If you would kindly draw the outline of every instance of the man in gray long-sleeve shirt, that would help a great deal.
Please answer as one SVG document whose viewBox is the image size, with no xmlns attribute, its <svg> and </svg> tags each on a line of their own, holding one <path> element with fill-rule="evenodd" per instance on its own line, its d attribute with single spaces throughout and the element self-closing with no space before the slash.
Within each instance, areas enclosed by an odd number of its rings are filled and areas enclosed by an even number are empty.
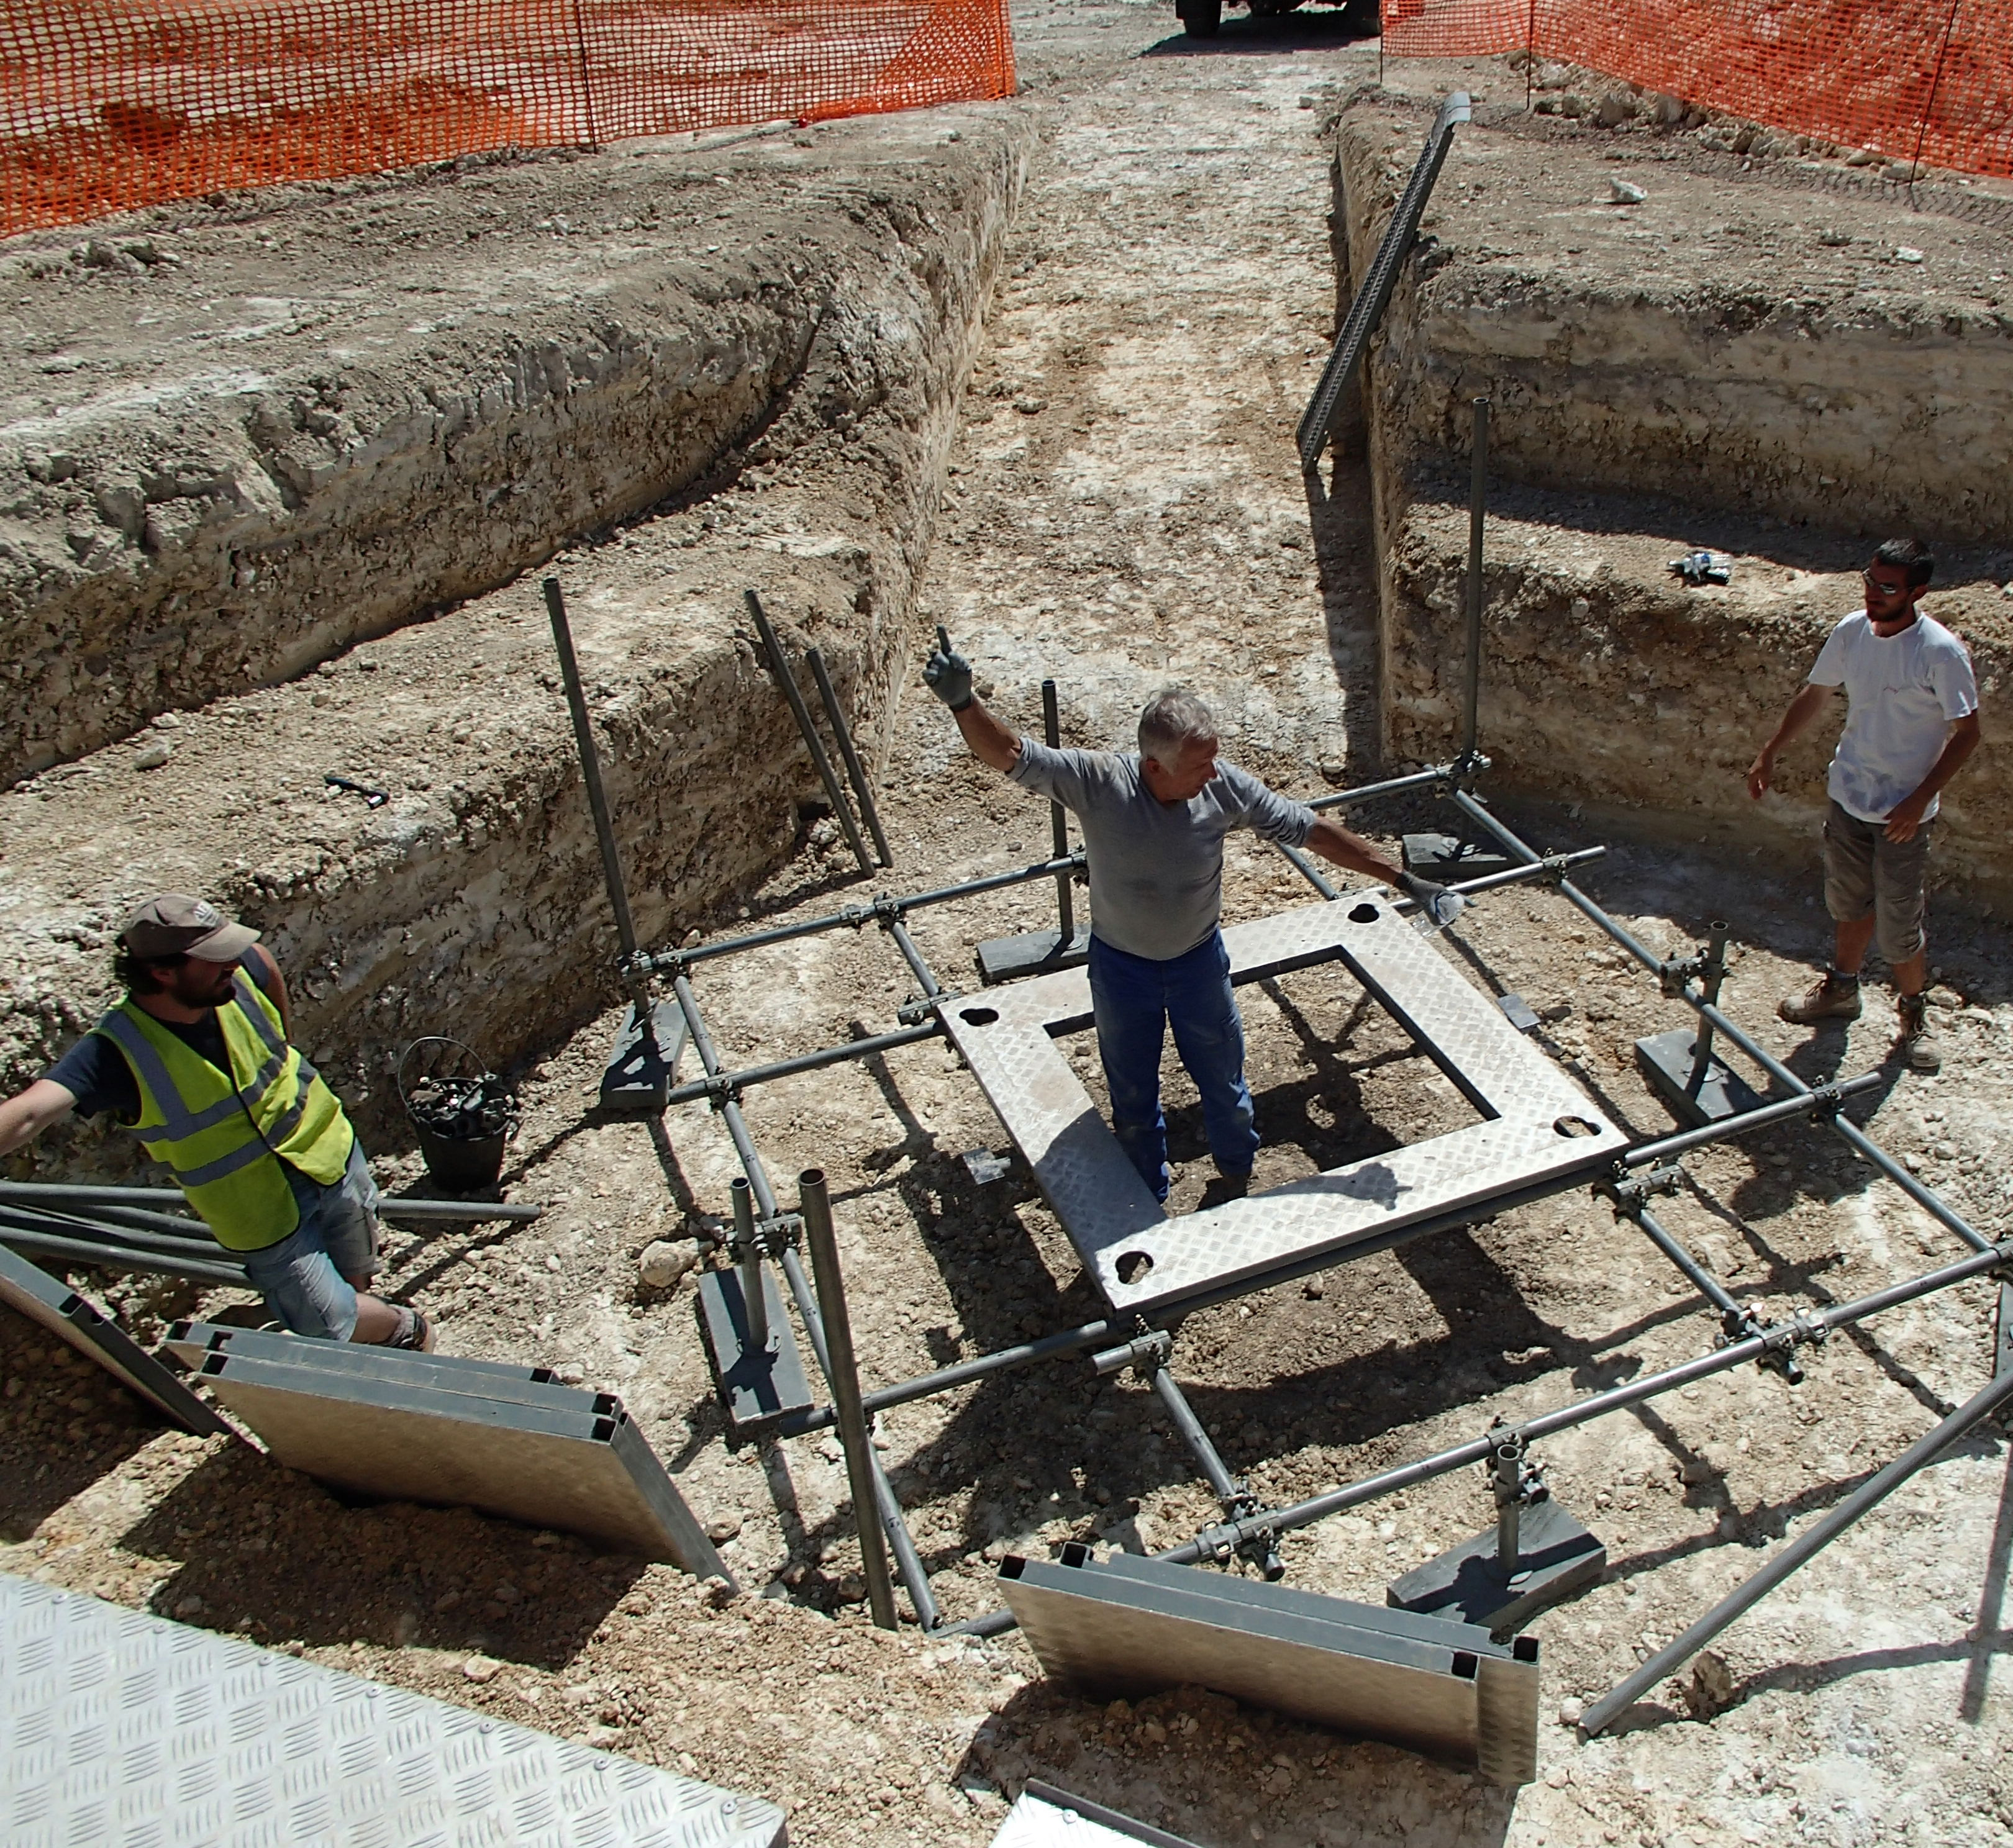
<svg viewBox="0 0 2013 1848">
<path fill-rule="evenodd" d="M 1170 689 L 1150 700 L 1140 719 L 1139 755 L 1056 749 L 1009 731 L 973 695 L 969 663 L 941 645 L 924 667 L 924 681 L 951 710 L 973 754 L 1032 792 L 1060 801 L 1077 815 L 1085 835 L 1090 882 L 1089 974 L 1096 1029 L 1117 1138 L 1158 1199 L 1165 1200 L 1171 1186 L 1159 1085 L 1164 1024 L 1171 1026 L 1178 1055 L 1199 1088 L 1210 1149 L 1224 1183 L 1219 1199 L 1247 1186 L 1259 1138 L 1243 1069 L 1244 1042 L 1220 929 L 1224 836 L 1242 826 L 1405 890 L 1430 906 L 1441 889 L 1413 878 L 1361 838 L 1302 805 L 1282 799 L 1249 773 L 1219 760 L 1217 730 L 1207 708 L 1190 693 Z"/>
</svg>

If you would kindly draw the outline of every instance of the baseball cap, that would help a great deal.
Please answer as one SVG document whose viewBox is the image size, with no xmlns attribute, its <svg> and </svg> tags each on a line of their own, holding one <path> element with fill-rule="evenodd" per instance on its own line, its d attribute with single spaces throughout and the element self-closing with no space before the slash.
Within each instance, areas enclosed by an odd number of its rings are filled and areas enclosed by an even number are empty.
<svg viewBox="0 0 2013 1848">
<path fill-rule="evenodd" d="M 223 963 L 235 961 L 259 938 L 259 933 L 229 919 L 205 900 L 184 894 L 165 893 L 155 895 L 140 906 L 127 921 L 120 936 L 128 952 L 141 959 L 189 956 L 206 961 Z"/>
</svg>

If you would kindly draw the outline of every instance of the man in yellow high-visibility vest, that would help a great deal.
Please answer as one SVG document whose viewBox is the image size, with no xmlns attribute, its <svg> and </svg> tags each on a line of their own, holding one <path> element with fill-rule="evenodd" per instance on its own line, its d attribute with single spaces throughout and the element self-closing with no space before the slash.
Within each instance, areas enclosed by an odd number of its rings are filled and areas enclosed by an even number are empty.
<svg viewBox="0 0 2013 1848">
<path fill-rule="evenodd" d="M 333 1093 L 288 1039 L 288 1002 L 281 970 L 255 932 L 198 898 L 171 892 L 148 899 L 122 929 L 113 968 L 127 995 L 40 1079 L 0 1106 L 0 1156 L 70 1115 L 109 1110 L 169 1168 L 220 1244 L 241 1260 L 274 1315 L 299 1335 L 422 1349 L 432 1348 L 431 1328 L 424 1315 L 364 1292 L 378 1265 L 377 1192 L 353 1130 Z"/>
</svg>

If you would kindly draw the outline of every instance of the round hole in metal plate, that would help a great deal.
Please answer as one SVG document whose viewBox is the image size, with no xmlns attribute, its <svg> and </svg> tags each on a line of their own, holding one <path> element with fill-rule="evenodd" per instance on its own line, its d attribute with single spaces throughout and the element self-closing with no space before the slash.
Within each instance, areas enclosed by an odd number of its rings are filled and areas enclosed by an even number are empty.
<svg viewBox="0 0 2013 1848">
<path fill-rule="evenodd" d="M 1116 1260 L 1114 1267 L 1121 1283 L 1129 1285 L 1142 1280 L 1153 1269 L 1153 1260 L 1150 1254 L 1138 1250 L 1121 1253 Z"/>
<path fill-rule="evenodd" d="M 1563 1137 L 1578 1138 L 1596 1136 L 1600 1133 L 1596 1126 L 1586 1119 L 1575 1115 L 1564 1115 L 1556 1119 L 1553 1126 L 1556 1133 Z"/>
<path fill-rule="evenodd" d="M 1348 913 L 1350 921 L 1364 924 L 1375 921 L 1380 914 L 1376 906 L 1371 903 L 1364 902 L 1353 907 Z"/>
<path fill-rule="evenodd" d="M 960 1010 L 960 1018 L 967 1024 L 974 1026 L 985 1026 L 996 1023 L 999 1017 L 996 1010 L 984 1006 Z"/>
</svg>

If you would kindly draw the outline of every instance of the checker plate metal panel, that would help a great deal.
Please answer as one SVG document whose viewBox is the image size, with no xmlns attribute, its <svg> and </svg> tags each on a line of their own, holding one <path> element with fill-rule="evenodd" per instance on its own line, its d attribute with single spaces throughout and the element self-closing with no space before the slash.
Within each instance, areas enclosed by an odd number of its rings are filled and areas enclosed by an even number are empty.
<svg viewBox="0 0 2013 1848">
<path fill-rule="evenodd" d="M 0 1301 L 58 1336 L 144 1398 L 181 1428 L 201 1436 L 229 1434 L 230 1427 L 157 1360 L 144 1351 L 113 1320 L 59 1279 L 52 1276 L 27 1257 L 0 1244 Z"/>
<path fill-rule="evenodd" d="M 1115 1310 L 1145 1312 L 1314 1259 L 1345 1254 L 1350 1245 L 1486 1202 L 1518 1188 L 1567 1180 L 1601 1167 L 1627 1141 L 1571 1080 L 1509 1024 L 1492 999 L 1469 984 L 1430 939 L 1413 929 L 1380 888 L 1285 912 L 1225 930 L 1233 982 L 1242 983 L 1337 959 L 1411 1034 L 1488 1121 L 1196 1214 L 1168 1219 L 1117 1144 L 1052 1037 L 1089 1024 L 1091 1012 L 1087 972 L 1068 970 L 956 1003 L 944 1010 L 946 1029 L 1024 1156 L 1103 1295 Z M 1568 1118 L 1592 1133 L 1563 1134 L 1557 1125 Z"/>
<path fill-rule="evenodd" d="M 676 1563 L 695 1573 L 732 1579 L 648 1444 L 620 1410 L 609 1418 L 493 1400 L 329 1370 L 295 1367 L 223 1352 L 208 1355 L 202 1376 L 217 1398 L 266 1443 L 276 1461 L 335 1485 L 387 1499 L 465 1505 L 535 1526 L 586 1535 L 640 1557 Z"/>
<path fill-rule="evenodd" d="M 18 1577 L 0 1575 L 0 1840 L 27 1848 L 775 1848 L 785 1840 L 785 1818 L 778 1807 L 402 1690 Z"/>
</svg>

